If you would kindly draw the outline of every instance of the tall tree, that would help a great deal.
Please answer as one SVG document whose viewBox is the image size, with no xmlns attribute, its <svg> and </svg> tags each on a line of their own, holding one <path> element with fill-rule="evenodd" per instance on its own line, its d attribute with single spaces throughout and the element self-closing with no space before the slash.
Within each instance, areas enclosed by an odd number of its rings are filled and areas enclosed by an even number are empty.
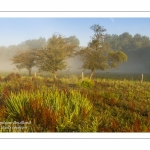
<svg viewBox="0 0 150 150">
<path fill-rule="evenodd" d="M 37 62 L 37 66 L 38 66 L 40 70 L 45 71 L 49 71 L 53 73 L 54 80 L 56 80 L 57 72 L 59 70 L 65 69 L 67 65 L 66 60 L 69 57 L 73 56 L 73 55 L 75 51 L 76 45 L 71 42 L 67 39 L 61 35 L 59 34 L 55 34 L 48 40 L 46 49 L 39 50 L 37 55 L 38 59 Z"/>
<path fill-rule="evenodd" d="M 31 76 L 31 72 L 32 66 L 33 68 L 36 64 L 35 65 L 36 61 L 36 51 L 32 49 L 33 50 L 27 50 L 23 51 L 16 55 L 11 59 L 13 62 L 13 64 L 16 64 L 16 67 L 19 69 L 26 68 L 28 70 L 29 74 L 29 76 Z"/>
<path fill-rule="evenodd" d="M 83 62 L 82 68 L 91 70 L 91 73 L 90 77 L 91 79 L 96 70 L 104 70 L 113 67 L 115 67 L 120 63 L 127 60 L 127 57 L 123 52 L 119 51 L 112 51 L 108 43 L 104 41 L 106 29 L 105 28 L 100 26 L 101 25 L 94 24 L 91 28 L 94 32 L 94 34 L 91 40 L 86 48 L 84 48 L 78 53 L 81 57 L 81 59 Z"/>
</svg>

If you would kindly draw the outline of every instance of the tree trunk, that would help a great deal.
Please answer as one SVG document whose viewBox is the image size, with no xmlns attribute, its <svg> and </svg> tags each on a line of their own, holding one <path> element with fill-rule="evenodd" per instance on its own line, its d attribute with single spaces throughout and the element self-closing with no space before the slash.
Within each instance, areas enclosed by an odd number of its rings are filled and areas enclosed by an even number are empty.
<svg viewBox="0 0 150 150">
<path fill-rule="evenodd" d="M 31 76 L 31 68 L 28 69 L 29 73 L 29 76 Z"/>
<path fill-rule="evenodd" d="M 90 80 L 94 74 L 94 70 L 91 71 Z"/>
</svg>

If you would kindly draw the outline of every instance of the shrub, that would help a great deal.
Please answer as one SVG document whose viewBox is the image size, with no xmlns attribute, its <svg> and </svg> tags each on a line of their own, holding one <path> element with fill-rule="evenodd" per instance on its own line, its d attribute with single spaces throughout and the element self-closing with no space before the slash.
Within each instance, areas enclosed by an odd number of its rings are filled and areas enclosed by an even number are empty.
<svg viewBox="0 0 150 150">
<path fill-rule="evenodd" d="M 91 79 L 85 78 L 77 84 L 79 85 L 77 86 L 87 88 L 92 88 L 94 85 L 94 83 Z"/>
</svg>

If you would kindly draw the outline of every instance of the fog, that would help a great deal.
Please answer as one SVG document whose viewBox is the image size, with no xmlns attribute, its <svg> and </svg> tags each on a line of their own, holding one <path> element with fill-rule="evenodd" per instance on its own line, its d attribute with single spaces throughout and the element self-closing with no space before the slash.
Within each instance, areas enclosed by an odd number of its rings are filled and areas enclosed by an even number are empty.
<svg viewBox="0 0 150 150">
<path fill-rule="evenodd" d="M 116 68 L 108 69 L 104 71 L 97 70 L 96 73 L 106 72 L 112 73 L 110 72 L 114 73 L 112 72 L 121 73 L 141 73 L 139 74 L 145 73 L 149 73 L 150 71 L 148 67 L 141 62 L 142 63 L 138 62 L 139 63 L 135 62 L 136 63 L 129 61 L 131 62 L 126 62 L 122 64 L 121 64 Z M 82 67 L 82 62 L 76 57 L 74 58 L 69 58 L 67 61 L 67 68 L 64 70 L 62 70 L 62 73 L 67 73 L 71 74 L 78 73 L 78 74 L 82 72 L 84 70 L 80 68 Z M 7 59 L 3 59 L 1 60 L 0 61 L 0 73 L 7 73 L 16 72 L 20 73 L 27 72 L 27 70 L 26 69 L 22 69 L 20 70 L 13 64 L 11 63 L 13 62 Z M 37 71 L 37 68 L 32 68 L 32 75 L 34 71 Z M 89 70 L 85 70 L 85 73 L 89 73 L 91 71 Z M 59 72 L 61 72 L 60 70 Z"/>
<path fill-rule="evenodd" d="M 16 66 L 12 64 L 12 61 L 6 60 L 1 60 L 0 63 L 0 72 L 9 72 L 16 71 Z"/>
<path fill-rule="evenodd" d="M 108 69 L 104 71 L 97 70 L 96 73 L 99 72 L 109 72 L 124 73 L 149 73 L 150 71 L 150 70 L 143 62 L 139 63 L 141 62 L 135 62 L 137 61 L 134 62 L 128 61 L 126 62 L 125 62 L 121 64 L 118 65 L 117 68 Z M 83 63 L 77 58 L 71 58 L 67 60 L 68 64 L 68 70 L 70 67 L 70 72 L 82 72 L 83 68 L 82 70 L 81 67 Z M 87 72 L 89 72 L 89 70 L 84 71 Z"/>
</svg>

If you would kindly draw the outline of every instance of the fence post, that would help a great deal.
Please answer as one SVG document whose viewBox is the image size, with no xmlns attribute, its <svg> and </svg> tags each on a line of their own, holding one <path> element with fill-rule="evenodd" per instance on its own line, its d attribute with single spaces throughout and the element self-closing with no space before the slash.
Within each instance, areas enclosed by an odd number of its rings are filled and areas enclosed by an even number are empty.
<svg viewBox="0 0 150 150">
<path fill-rule="evenodd" d="M 141 84 L 143 81 L 143 75 L 142 73 Z"/>
</svg>

